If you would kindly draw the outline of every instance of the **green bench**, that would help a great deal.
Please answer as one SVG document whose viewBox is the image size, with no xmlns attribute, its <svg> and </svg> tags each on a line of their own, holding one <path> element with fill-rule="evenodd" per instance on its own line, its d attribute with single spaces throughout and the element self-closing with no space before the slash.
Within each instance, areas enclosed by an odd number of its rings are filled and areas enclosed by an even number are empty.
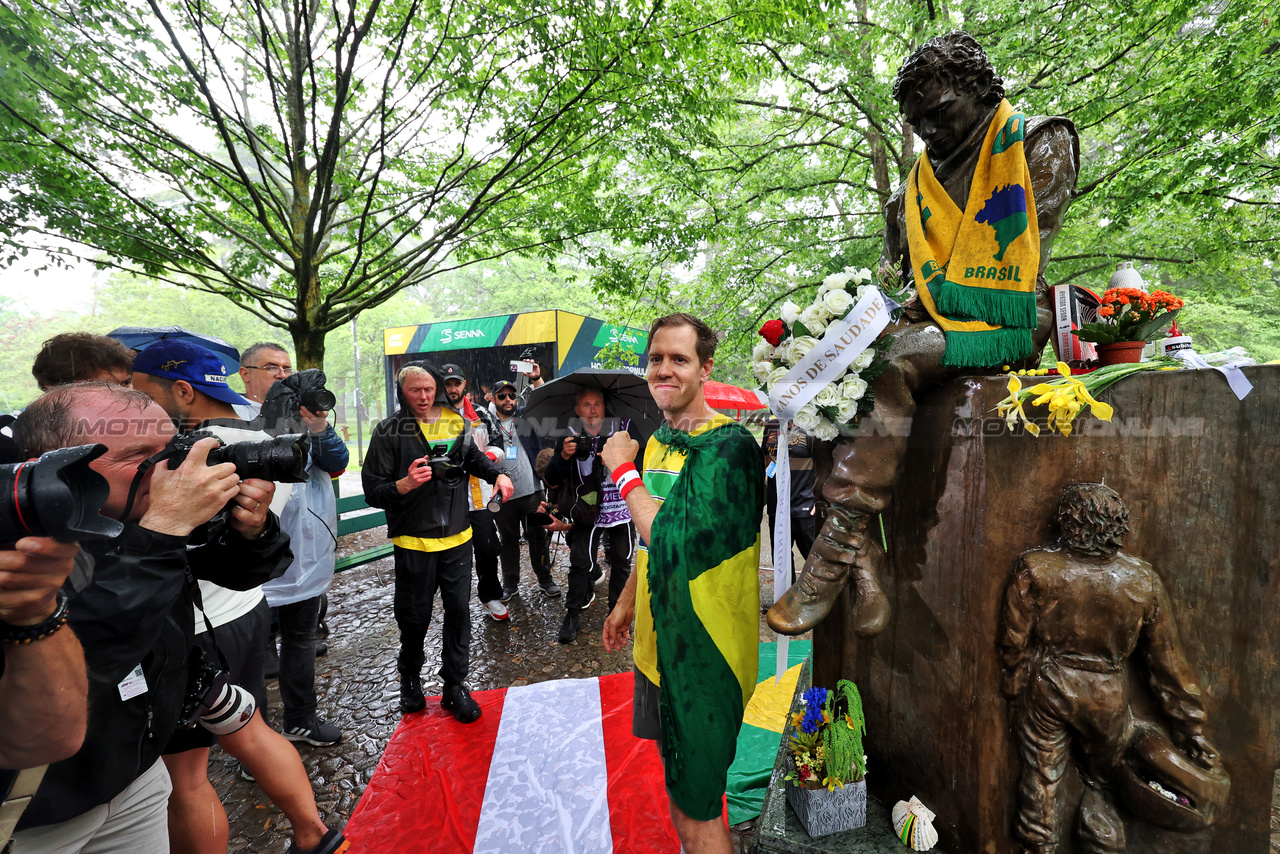
<svg viewBox="0 0 1280 854">
<path fill-rule="evenodd" d="M 363 512 L 371 509 L 365 502 L 363 495 L 337 497 L 338 529 L 338 537 L 387 525 L 385 511 Z M 389 541 L 384 543 L 337 559 L 334 572 L 342 572 L 390 556 L 393 552 L 393 544 Z"/>
</svg>

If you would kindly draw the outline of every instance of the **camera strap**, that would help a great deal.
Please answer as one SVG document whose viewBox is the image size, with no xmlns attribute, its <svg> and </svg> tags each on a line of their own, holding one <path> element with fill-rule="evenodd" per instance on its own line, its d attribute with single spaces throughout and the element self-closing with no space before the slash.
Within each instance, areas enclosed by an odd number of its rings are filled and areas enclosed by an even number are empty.
<svg viewBox="0 0 1280 854">
<path fill-rule="evenodd" d="M 204 622 L 206 632 L 223 671 L 230 674 L 231 670 L 228 660 L 218 644 L 214 630 L 204 608 L 199 582 L 195 577 L 188 564 L 184 570 L 188 587 L 195 606 Z"/>
<path fill-rule="evenodd" d="M 168 445 L 166 448 L 145 460 L 140 464 L 131 483 L 125 506 L 120 518 L 124 520 L 128 518 L 136 499 L 137 491 L 143 479 L 148 471 L 159 463 L 172 457 L 178 450 Z"/>
</svg>

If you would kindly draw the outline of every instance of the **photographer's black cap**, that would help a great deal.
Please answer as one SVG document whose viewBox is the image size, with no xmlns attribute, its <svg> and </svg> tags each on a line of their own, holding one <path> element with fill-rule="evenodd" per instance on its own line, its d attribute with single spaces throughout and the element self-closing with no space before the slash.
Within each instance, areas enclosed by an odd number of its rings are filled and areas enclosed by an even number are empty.
<svg viewBox="0 0 1280 854">
<path fill-rule="evenodd" d="M 441 367 L 441 373 L 444 380 L 455 379 L 459 379 L 465 382 L 466 378 L 465 374 L 461 367 L 455 364 L 446 364 Z"/>
</svg>

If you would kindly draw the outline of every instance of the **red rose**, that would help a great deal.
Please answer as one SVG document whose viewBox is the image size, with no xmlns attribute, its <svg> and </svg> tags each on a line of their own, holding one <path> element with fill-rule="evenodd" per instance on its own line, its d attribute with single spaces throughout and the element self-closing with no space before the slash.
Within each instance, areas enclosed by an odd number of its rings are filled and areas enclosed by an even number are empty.
<svg viewBox="0 0 1280 854">
<path fill-rule="evenodd" d="M 774 319 L 765 323 L 759 331 L 760 333 L 771 346 L 777 346 L 787 334 L 787 330 L 784 322 L 780 319 Z"/>
</svg>

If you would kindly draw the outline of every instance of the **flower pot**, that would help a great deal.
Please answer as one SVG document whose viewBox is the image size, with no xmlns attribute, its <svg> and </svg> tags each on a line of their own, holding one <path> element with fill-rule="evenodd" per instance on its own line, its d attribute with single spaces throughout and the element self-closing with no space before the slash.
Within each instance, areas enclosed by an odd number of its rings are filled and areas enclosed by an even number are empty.
<svg viewBox="0 0 1280 854">
<path fill-rule="evenodd" d="M 797 786 L 790 782 L 785 784 L 787 801 L 795 812 L 810 837 L 819 837 L 842 831 L 863 827 L 866 823 L 867 793 L 865 779 L 856 783 L 850 783 L 831 792 L 824 788 L 810 789 Z"/>
<path fill-rule="evenodd" d="M 1140 340 L 1138 341 L 1124 341 L 1107 344 L 1097 344 L 1096 348 L 1101 366 L 1139 362 L 1147 342 Z"/>
</svg>

